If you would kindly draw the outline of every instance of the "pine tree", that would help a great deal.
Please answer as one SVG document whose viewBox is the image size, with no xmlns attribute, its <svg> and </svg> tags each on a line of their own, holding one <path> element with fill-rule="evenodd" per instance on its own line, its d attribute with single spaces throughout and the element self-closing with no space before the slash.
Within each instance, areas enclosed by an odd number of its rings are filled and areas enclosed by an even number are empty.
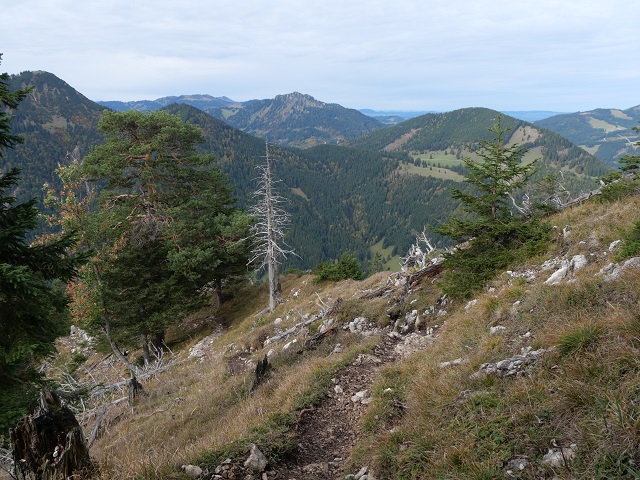
<svg viewBox="0 0 640 480">
<path fill-rule="evenodd" d="M 89 246 L 97 252 L 97 268 L 87 274 L 85 280 L 92 281 L 102 309 L 102 320 L 96 315 L 97 323 L 115 341 L 126 342 L 141 339 L 146 353 L 151 345 L 161 347 L 166 327 L 206 301 L 204 292 L 218 288 L 223 281 L 244 273 L 248 255 L 246 238 L 251 219 L 234 206 L 227 180 L 223 173 L 213 165 L 213 157 L 195 154 L 195 144 L 204 141 L 201 132 L 191 124 L 184 123 L 177 117 L 161 111 L 147 113 L 129 112 L 105 112 L 98 128 L 107 135 L 107 143 L 94 149 L 77 168 L 74 182 L 87 183 L 92 188 L 102 188 L 99 196 L 85 217 L 83 233 L 90 239 Z"/>
</svg>

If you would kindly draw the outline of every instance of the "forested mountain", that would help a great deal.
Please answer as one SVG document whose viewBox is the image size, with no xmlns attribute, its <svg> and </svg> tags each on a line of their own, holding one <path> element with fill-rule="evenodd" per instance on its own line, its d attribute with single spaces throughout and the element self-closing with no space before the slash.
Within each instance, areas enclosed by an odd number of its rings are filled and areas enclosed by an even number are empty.
<svg viewBox="0 0 640 480">
<path fill-rule="evenodd" d="M 208 95 L 182 95 L 180 96 L 174 96 L 162 97 L 155 100 L 146 100 L 122 102 L 123 101 L 99 101 L 98 104 L 116 111 L 137 110 L 145 112 L 160 109 L 174 103 L 185 104 L 204 110 L 209 108 L 220 107 L 235 102 L 227 97 L 215 97 Z"/>
<path fill-rule="evenodd" d="M 556 132 L 608 164 L 615 167 L 618 159 L 628 154 L 633 155 L 635 150 L 632 144 L 640 139 L 640 135 L 631 128 L 637 127 L 640 120 L 640 105 L 625 110 L 611 109 L 601 109 L 553 116 L 543 120 L 535 121 L 536 125 Z"/>
<path fill-rule="evenodd" d="M 287 209 L 291 215 L 292 223 L 286 240 L 301 258 L 291 257 L 289 265 L 307 268 L 323 260 L 337 258 L 344 252 L 350 252 L 363 259 L 370 255 L 370 247 L 382 240 L 382 246 L 395 246 L 397 251 L 404 252 L 414 240 L 416 231 L 420 231 L 426 224 L 434 225 L 449 216 L 456 203 L 451 202 L 448 187 L 453 183 L 448 180 L 401 174 L 397 167 L 409 158 L 403 153 L 374 152 L 330 145 L 324 145 L 306 149 L 293 149 L 276 145 L 269 148 L 273 171 L 280 182 L 276 186 L 280 194 L 288 199 Z M 240 131 L 194 108 L 184 105 L 171 105 L 166 110 L 200 127 L 207 140 L 201 149 L 215 155 L 217 161 L 229 177 L 241 204 L 251 202 L 251 194 L 256 187 L 257 165 L 264 160 L 265 148 L 264 141 Z"/>
<path fill-rule="evenodd" d="M 413 169 L 412 172 L 445 178 L 460 179 L 462 157 L 473 156 L 472 149 L 479 140 L 489 140 L 491 135 L 488 129 L 497 119 L 499 112 L 484 108 L 467 108 L 445 113 L 423 115 L 361 138 L 351 140 L 349 144 L 358 148 L 380 151 L 409 153 L 419 170 Z M 597 158 L 582 150 L 560 135 L 527 122 L 504 116 L 503 125 L 512 129 L 509 142 L 520 144 L 530 150 L 524 161 L 529 161 L 539 158 L 544 171 L 551 172 L 563 171 L 565 185 L 574 193 L 592 189 L 595 185 L 595 178 L 604 174 L 607 170 L 607 166 Z"/>
<path fill-rule="evenodd" d="M 207 113 L 241 130 L 279 144 L 300 147 L 309 147 L 320 144 L 337 144 L 347 139 L 357 137 L 384 128 L 384 124 L 353 109 L 349 109 L 336 104 L 329 104 L 321 102 L 308 95 L 295 92 L 284 95 L 278 95 L 274 99 L 256 100 L 205 109 Z"/>
<path fill-rule="evenodd" d="M 0 167 L 4 172 L 13 167 L 18 167 L 22 170 L 21 177 L 16 195 L 20 202 L 34 197 L 41 199 L 43 194 L 42 187 L 44 182 L 55 180 L 53 172 L 68 154 L 72 153 L 79 158 L 88 152 L 91 147 L 101 142 L 102 138 L 96 128 L 104 108 L 85 97 L 53 74 L 41 71 L 37 71 L 11 76 L 10 85 L 11 90 L 32 86 L 33 90 L 20 105 L 11 124 L 13 132 L 22 136 L 25 142 L 6 152 L 5 164 Z"/>
<path fill-rule="evenodd" d="M 289 266 L 308 268 L 323 260 L 337 258 L 344 252 L 350 252 L 362 260 L 371 255 L 370 247 L 384 239 L 380 246 L 394 245 L 399 252 L 405 251 L 425 224 L 434 224 L 448 216 L 452 209 L 447 186 L 451 181 L 424 177 L 400 175 L 397 168 L 404 154 L 365 151 L 328 145 L 303 150 L 276 146 L 271 147 L 274 173 L 281 182 L 276 187 L 289 200 L 288 209 L 293 220 L 286 240 L 299 256 L 290 258 Z M 103 141 L 97 130 L 97 124 L 104 108 L 87 99 L 54 75 L 43 72 L 27 72 L 12 78 L 13 88 L 34 84 L 34 91 L 21 103 L 12 126 L 25 139 L 25 143 L 8 152 L 4 167 L 17 166 L 22 167 L 19 196 L 24 200 L 35 197 L 42 200 L 42 186 L 46 182 L 58 185 L 54 170 L 60 164 L 66 164 L 68 152 L 81 159 L 95 146 Z M 228 176 L 240 205 L 248 205 L 251 201 L 251 193 L 256 189 L 257 164 L 263 161 L 265 141 L 245 133 L 191 106 L 174 104 L 166 109 L 201 127 L 208 142 L 200 147 L 202 153 L 211 153 Z"/>
<path fill-rule="evenodd" d="M 385 256 L 405 252 L 425 225 L 435 225 L 449 217 L 458 204 L 450 199 L 449 188 L 462 178 L 459 157 L 467 154 L 470 145 L 489 136 L 487 130 L 495 120 L 497 112 L 486 109 L 466 109 L 446 114 L 428 114 L 353 140 L 354 147 L 323 145 L 302 149 L 274 145 L 271 149 L 274 173 L 280 182 L 276 187 L 287 200 L 292 223 L 286 240 L 300 257 L 290 257 L 287 266 L 308 268 L 323 260 L 338 258 L 345 251 L 363 260 L 385 247 Z M 16 132 L 24 136 L 26 142 L 8 153 L 8 164 L 23 168 L 19 194 L 23 199 L 42 196 L 42 185 L 46 182 L 56 184 L 54 170 L 70 151 L 79 158 L 85 156 L 91 147 L 103 142 L 95 127 L 104 108 L 87 99 L 54 75 L 43 72 L 28 72 L 12 77 L 13 88 L 32 84 L 36 88 L 21 105 L 13 125 Z M 266 141 L 241 131 L 193 106 L 172 103 L 165 109 L 202 128 L 206 140 L 200 153 L 210 153 L 228 176 L 240 205 L 249 205 L 256 186 L 257 165 L 263 161 Z M 558 135 L 514 119 L 508 119 L 516 127 L 511 139 L 532 148 L 531 155 L 543 157 L 543 162 L 563 169 L 569 185 L 574 191 L 587 190 L 606 169 L 600 162 Z M 296 120 L 300 125 L 306 120 L 324 121 L 330 131 L 335 120 L 331 112 L 344 113 L 347 109 L 316 102 L 310 97 L 292 93 L 273 102 L 268 113 L 258 107 L 255 111 L 272 120 L 282 114 L 281 132 L 300 136 L 308 145 L 314 142 L 303 135 L 310 130 L 295 129 Z M 243 109 L 254 108 L 247 104 L 228 119 L 245 115 Z M 269 130 L 269 141 L 275 140 L 271 135 L 278 130 Z M 288 105 L 288 113 L 277 106 Z M 354 111 L 357 119 L 365 116 Z M 373 128 L 382 128 L 378 121 Z"/>
</svg>

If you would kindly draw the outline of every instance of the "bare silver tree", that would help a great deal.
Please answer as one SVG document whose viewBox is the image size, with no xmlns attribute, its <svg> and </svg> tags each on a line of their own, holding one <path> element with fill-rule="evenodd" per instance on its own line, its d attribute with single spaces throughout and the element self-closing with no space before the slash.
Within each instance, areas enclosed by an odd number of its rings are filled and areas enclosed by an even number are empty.
<svg viewBox="0 0 640 480">
<path fill-rule="evenodd" d="M 261 173 L 258 178 L 258 188 L 253 195 L 257 202 L 249 210 L 250 214 L 256 217 L 256 222 L 252 228 L 252 234 L 254 241 L 253 255 L 248 263 L 253 264 L 258 264 L 258 269 L 267 265 L 268 271 L 269 295 L 269 312 L 273 312 L 277 303 L 277 299 L 281 290 L 279 275 L 279 265 L 282 259 L 293 253 L 284 242 L 285 230 L 290 223 L 289 215 L 281 206 L 285 199 L 278 195 L 274 188 L 274 180 L 271 169 L 271 160 L 269 156 L 268 143 L 266 143 L 266 150 L 265 163 L 258 167 Z"/>
</svg>

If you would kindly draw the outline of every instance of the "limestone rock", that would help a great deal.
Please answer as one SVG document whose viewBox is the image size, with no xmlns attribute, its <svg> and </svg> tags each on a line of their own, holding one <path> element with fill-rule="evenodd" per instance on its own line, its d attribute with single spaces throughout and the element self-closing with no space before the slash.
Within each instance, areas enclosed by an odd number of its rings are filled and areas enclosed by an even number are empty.
<svg viewBox="0 0 640 480">
<path fill-rule="evenodd" d="M 261 474 L 265 469 L 267 464 L 267 460 L 263 454 L 255 444 L 250 444 L 250 454 L 246 461 L 244 462 L 244 466 L 252 469 Z"/>
<path fill-rule="evenodd" d="M 200 478 L 203 474 L 203 470 L 199 466 L 191 465 L 182 465 L 182 470 L 191 478 L 195 479 Z"/>
</svg>

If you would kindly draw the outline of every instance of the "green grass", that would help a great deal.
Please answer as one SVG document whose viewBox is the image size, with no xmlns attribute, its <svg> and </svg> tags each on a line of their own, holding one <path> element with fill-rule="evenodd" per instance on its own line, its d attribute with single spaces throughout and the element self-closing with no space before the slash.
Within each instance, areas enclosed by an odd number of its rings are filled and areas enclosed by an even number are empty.
<svg viewBox="0 0 640 480">
<path fill-rule="evenodd" d="M 452 171 L 445 168 L 431 167 L 418 167 L 412 164 L 407 164 L 402 167 L 402 171 L 407 174 L 414 174 L 424 176 L 431 176 L 436 178 L 452 180 L 458 182 L 462 182 L 465 177 L 457 173 Z"/>
</svg>

